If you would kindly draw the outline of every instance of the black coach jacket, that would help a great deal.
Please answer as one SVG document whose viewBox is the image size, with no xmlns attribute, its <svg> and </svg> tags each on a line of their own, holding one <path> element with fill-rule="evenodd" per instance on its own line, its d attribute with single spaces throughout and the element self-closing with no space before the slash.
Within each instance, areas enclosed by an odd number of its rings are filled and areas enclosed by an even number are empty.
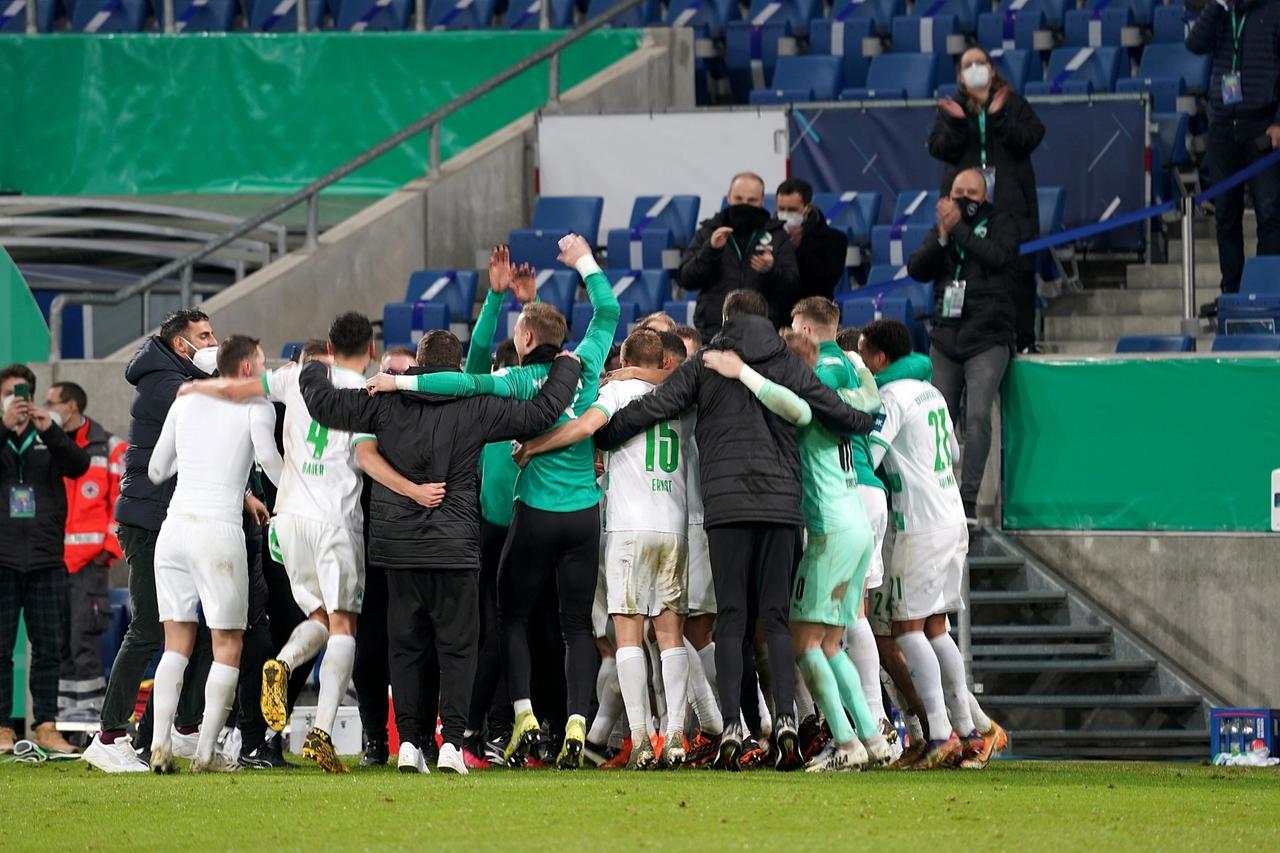
<svg viewBox="0 0 1280 853">
<path fill-rule="evenodd" d="M 24 430 L 14 432 L 0 425 L 0 504 L 0 567 L 20 572 L 64 567 L 65 530 L 67 501 L 64 478 L 78 478 L 87 472 L 90 462 L 89 454 L 55 425 L 39 433 L 29 420 Z M 30 518 L 13 518 L 10 514 L 11 489 L 16 486 L 31 488 L 35 503 L 35 516 Z M 14 450 L 26 447 L 21 455 Z"/>
</svg>

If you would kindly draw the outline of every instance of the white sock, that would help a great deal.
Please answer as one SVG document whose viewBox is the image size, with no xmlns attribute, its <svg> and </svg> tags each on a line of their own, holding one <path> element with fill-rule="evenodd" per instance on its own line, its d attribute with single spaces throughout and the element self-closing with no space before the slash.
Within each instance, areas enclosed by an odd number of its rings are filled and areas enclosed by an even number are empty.
<svg viewBox="0 0 1280 853">
<path fill-rule="evenodd" d="M 715 643 L 711 642 L 697 652 L 702 667 L 708 681 L 718 698 L 718 690 L 717 671 L 715 657 Z"/>
<path fill-rule="evenodd" d="M 677 742 L 676 737 L 682 736 L 689 677 L 689 657 L 684 645 L 661 651 L 662 679 L 669 709 L 666 731 L 668 743 Z"/>
<path fill-rule="evenodd" d="M 797 665 L 795 675 L 795 691 L 797 711 L 797 720 L 802 721 L 811 715 L 815 713 L 816 706 L 809 688 Z"/>
<path fill-rule="evenodd" d="M 970 697 L 962 655 L 949 633 L 945 632 L 929 641 L 939 663 L 946 704 L 953 729 L 959 737 L 969 736 L 974 730 L 974 722 L 969 703 Z"/>
<path fill-rule="evenodd" d="M 633 744 L 640 744 L 648 735 L 651 718 L 647 669 L 644 651 L 640 647 L 624 646 L 616 650 L 616 661 L 619 683 L 630 726 Z"/>
<path fill-rule="evenodd" d="M 980 733 L 987 734 L 992 730 L 993 726 L 992 721 L 982 708 L 974 695 L 971 691 L 969 694 L 969 707 L 972 715 L 974 726 Z"/>
<path fill-rule="evenodd" d="M 761 732 L 761 736 L 766 738 L 772 735 L 773 722 L 772 715 L 765 697 L 759 680 L 757 680 L 757 698 L 760 720 Z"/>
<path fill-rule="evenodd" d="M 924 706 L 930 730 L 930 737 L 935 740 L 947 740 L 952 728 L 946 705 L 942 683 L 942 677 L 938 659 L 922 630 L 899 635 L 896 640 L 906 659 L 910 676 Z"/>
<path fill-rule="evenodd" d="M 911 743 L 921 742 L 925 741 L 922 723 L 917 716 L 906 711 L 902 711 L 902 716 L 907 729 L 907 733 Z"/>
<path fill-rule="evenodd" d="M 665 731 L 667 727 L 668 709 L 667 698 L 662 676 L 661 653 L 655 643 L 645 640 L 645 650 L 647 655 L 652 693 L 654 715 L 657 719 L 657 731 Z"/>
<path fill-rule="evenodd" d="M 513 701 L 513 707 L 514 713 L 517 718 L 524 713 L 532 713 L 532 709 L 531 700 L 527 698 L 517 699 Z"/>
<path fill-rule="evenodd" d="M 723 720 L 714 689 L 707 676 L 703 667 L 701 654 L 693 648 L 691 643 L 686 638 L 685 645 L 689 667 L 689 682 L 688 693 L 700 729 L 710 736 L 719 735 L 723 730 Z"/>
<path fill-rule="evenodd" d="M 295 626 L 289 638 L 275 658 L 287 665 L 291 673 L 316 657 L 329 639 L 329 633 L 325 626 L 315 620 L 307 619 Z"/>
<path fill-rule="evenodd" d="M 348 635 L 331 635 L 328 641 L 325 655 L 320 667 L 320 684 L 316 710 L 315 727 L 331 735 L 338 708 L 347 691 L 353 672 L 356 644 L 355 637 Z"/>
<path fill-rule="evenodd" d="M 882 699 L 879 674 L 880 670 L 879 656 L 873 632 L 866 618 L 862 618 L 846 631 L 846 652 L 857 670 L 867 704 L 874 719 L 881 720 L 887 717 Z"/>
<path fill-rule="evenodd" d="M 158 665 L 154 676 L 152 690 L 153 712 L 153 733 L 151 749 L 169 746 L 180 693 L 183 686 L 185 671 L 190 659 L 176 652 L 165 650 Z"/>
<path fill-rule="evenodd" d="M 616 660 L 611 657 L 604 657 L 599 668 L 596 683 L 597 698 L 599 707 L 588 734 L 587 740 L 594 744 L 606 743 L 622 707 L 622 698 L 618 680 Z"/>
<path fill-rule="evenodd" d="M 216 662 L 211 664 L 205 687 L 205 705 L 196 755 L 197 760 L 207 762 L 211 759 L 216 747 L 218 737 L 226 721 L 233 702 L 239 679 L 239 669 Z"/>
</svg>

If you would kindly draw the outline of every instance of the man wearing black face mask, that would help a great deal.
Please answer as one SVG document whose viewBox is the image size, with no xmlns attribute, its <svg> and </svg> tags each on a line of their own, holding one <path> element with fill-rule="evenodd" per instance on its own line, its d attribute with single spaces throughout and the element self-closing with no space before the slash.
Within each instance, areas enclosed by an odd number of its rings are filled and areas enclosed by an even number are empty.
<svg viewBox="0 0 1280 853">
<path fill-rule="evenodd" d="M 723 301 L 732 290 L 747 289 L 760 292 L 768 303 L 770 319 L 776 328 L 790 323 L 790 309 L 796 300 L 800 281 L 795 248 L 783 223 L 763 208 L 764 182 L 757 174 L 746 172 L 734 176 L 727 196 L 728 207 L 703 223 L 685 251 L 679 274 L 680 286 L 698 293 L 694 324 L 706 340 L 720 332 Z"/>
<path fill-rule="evenodd" d="M 967 398 L 963 423 L 965 445 L 960 490 L 967 518 L 975 519 L 978 493 L 990 446 L 992 405 L 1013 350 L 1015 313 L 1012 275 L 1018 256 L 1017 226 L 1008 215 L 995 209 L 986 198 L 986 182 L 980 170 L 970 169 L 956 174 L 949 197 L 938 200 L 937 223 L 911 258 L 907 269 L 914 280 L 933 283 L 935 302 L 930 354 L 934 369 L 933 382 L 946 399 L 949 411 L 959 414 L 962 392 Z"/>
</svg>

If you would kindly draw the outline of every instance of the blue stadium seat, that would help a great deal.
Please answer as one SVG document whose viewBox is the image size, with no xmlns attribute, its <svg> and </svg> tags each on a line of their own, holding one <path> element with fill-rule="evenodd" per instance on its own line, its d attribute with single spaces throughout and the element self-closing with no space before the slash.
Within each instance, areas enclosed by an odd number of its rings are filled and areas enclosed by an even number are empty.
<svg viewBox="0 0 1280 853">
<path fill-rule="evenodd" d="M 861 19 L 868 19 L 873 22 L 876 34 L 886 36 L 891 32 L 892 19 L 897 16 L 906 14 L 907 8 L 906 0 L 835 0 L 830 20 L 838 22 L 850 22 Z"/>
<path fill-rule="evenodd" d="M 1091 12 L 1099 12 L 1109 9 L 1128 9 L 1132 11 L 1134 21 L 1138 24 L 1144 26 L 1151 26 L 1153 10 L 1160 0 L 1087 0 L 1084 4 L 1085 9 Z"/>
<path fill-rule="evenodd" d="M 644 196 L 637 198 L 633 206 L 628 228 L 609 230 L 606 242 L 610 263 L 615 266 L 632 268 L 663 269 L 662 252 L 669 248 L 683 249 L 696 231 L 700 200 L 696 195 Z"/>
<path fill-rule="evenodd" d="M 909 277 L 906 265 L 879 264 L 871 266 L 868 272 L 864 288 L 876 288 L 895 283 L 908 283 L 914 281 Z"/>
<path fill-rule="evenodd" d="M 892 218 L 892 222 L 896 224 L 922 224 L 933 225 L 936 219 L 936 206 L 940 196 L 940 192 L 936 190 L 904 190 L 896 197 Z"/>
<path fill-rule="evenodd" d="M 1014 19 L 1029 14 L 1038 14 L 1043 16 L 1046 28 L 1057 30 L 1062 30 L 1066 9 L 1075 7 L 1075 0 L 1001 0 L 996 9 L 996 14 Z"/>
<path fill-rule="evenodd" d="M 1005 50 L 993 58 L 995 65 L 999 72 L 1019 94 L 1023 93 L 1028 82 L 1039 77 L 1040 71 L 1039 53 L 1031 50 Z"/>
<path fill-rule="evenodd" d="M 1178 111 L 1177 99 L 1184 94 L 1197 96 L 1206 94 L 1209 86 L 1212 57 L 1193 54 L 1181 44 L 1149 44 L 1143 51 L 1137 75 L 1130 79 L 1120 80 L 1116 86 L 1116 92 L 1151 92 L 1153 99 L 1153 108 L 1161 113 Z"/>
<path fill-rule="evenodd" d="M 923 18 L 934 18 L 946 15 L 955 16 L 961 32 L 971 35 L 975 30 L 981 0 L 917 0 L 914 6 L 914 15 Z M 987 9 L 991 8 L 988 2 Z"/>
<path fill-rule="evenodd" d="M 927 18 L 913 15 L 895 17 L 892 26 L 892 51 L 898 53 L 931 53 L 948 56 L 948 38 L 961 32 L 958 18 L 954 15 L 946 14 Z"/>
<path fill-rule="evenodd" d="M 876 273 L 874 277 L 869 273 L 867 284 L 852 294 L 856 298 L 882 300 L 892 298 L 906 299 L 912 303 L 914 319 L 923 319 L 932 316 L 935 302 L 934 287 L 932 282 L 918 282 L 908 276 L 905 267 L 891 265 L 878 265 L 872 268 Z"/>
<path fill-rule="evenodd" d="M 1063 48 L 1052 50 L 1044 82 L 1029 82 L 1026 87 L 1026 95 L 1072 94 L 1089 94 L 1093 92 L 1112 92 L 1115 88 L 1116 82 L 1127 70 L 1127 52 L 1118 48 Z"/>
<path fill-rule="evenodd" d="M 531 228 L 513 230 L 510 234 L 511 259 L 517 264 L 528 263 L 539 269 L 554 268 L 557 263 L 559 239 L 569 233 L 576 233 L 586 238 L 593 246 L 597 241 L 604 200 L 600 197 L 582 196 L 542 196 L 537 201 Z"/>
<path fill-rule="evenodd" d="M 1220 334 L 1214 337 L 1212 345 L 1212 352 L 1269 352 L 1280 351 L 1280 335 L 1274 334 L 1234 334 L 1224 335 Z"/>
<path fill-rule="evenodd" d="M 815 193 L 812 202 L 813 207 L 824 216 L 830 226 L 843 232 L 853 245 L 869 246 L 871 229 L 878 220 L 881 203 L 881 195 L 876 192 L 859 192 L 849 191 L 842 193 Z"/>
<path fill-rule="evenodd" d="M 1132 335 L 1119 338 L 1116 347 L 1116 353 L 1168 353 L 1195 352 L 1195 339 L 1188 335 Z"/>
<path fill-rule="evenodd" d="M 624 28 L 639 28 L 660 22 L 661 18 L 658 0 L 647 0 L 639 6 L 617 16 L 609 21 L 608 26 Z M 622 0 L 590 0 L 585 17 L 590 19 L 607 12 L 613 7 L 619 4 Z"/>
<path fill-rule="evenodd" d="M 421 337 L 424 331 L 438 329 L 451 329 L 451 314 L 447 304 L 433 302 L 420 302 L 416 303 L 385 303 L 384 308 L 382 334 L 385 347 L 398 346 L 413 346 Z"/>
<path fill-rule="evenodd" d="M 336 6 L 334 11 L 335 29 L 360 32 L 367 31 L 402 31 L 410 28 L 413 11 L 413 0 L 335 0 Z"/>
<path fill-rule="evenodd" d="M 293 341 L 291 342 L 286 342 L 282 347 L 280 358 L 288 360 L 291 359 L 295 349 L 300 349 L 305 346 L 305 342 L 299 341 Z"/>
<path fill-rule="evenodd" d="M 672 317 L 677 324 L 693 325 L 696 301 L 690 300 L 684 301 L 670 300 L 665 302 L 662 309 L 667 315 Z"/>
<path fill-rule="evenodd" d="M 790 24 L 791 32 L 798 36 L 804 37 L 808 34 L 810 22 L 816 18 L 821 17 L 823 4 L 818 0 L 752 0 L 745 18 L 749 24 L 757 26 L 786 19 Z"/>
<path fill-rule="evenodd" d="M 495 0 L 430 0 L 427 10 L 426 26 L 428 30 L 437 31 L 484 29 L 491 26 L 494 15 Z"/>
<path fill-rule="evenodd" d="M 1221 335 L 1274 334 L 1280 329 L 1280 256 L 1260 256 L 1247 259 L 1241 280 L 1239 293 L 1224 294 L 1219 297 L 1218 327 Z"/>
<path fill-rule="evenodd" d="M 892 53 L 878 55 L 871 60 L 865 87 L 846 88 L 841 94 L 841 100 L 882 100 L 923 99 L 931 98 L 938 84 L 939 70 L 942 66 L 939 54 L 913 54 Z"/>
<path fill-rule="evenodd" d="M 810 55 L 806 56 L 784 56 L 779 58 L 770 89 L 754 90 L 750 93 L 749 103 L 753 105 L 765 105 L 834 100 L 843 87 L 842 78 L 843 63 L 840 57 Z"/>
<path fill-rule="evenodd" d="M 19 0 L 15 2 L 7 0 L 0 7 L 0 33 L 8 33 L 21 34 L 26 31 L 26 3 L 32 0 Z M 36 0 L 37 31 L 41 33 L 49 33 L 53 28 L 57 15 L 57 0 Z"/>
<path fill-rule="evenodd" d="M 580 279 L 576 271 L 562 268 L 541 270 L 536 275 L 536 288 L 537 300 L 553 306 L 563 314 L 567 321 L 571 314 L 576 301 Z M 522 307 L 512 294 L 503 304 L 507 311 L 514 311 L 518 314 Z"/>
<path fill-rule="evenodd" d="M 979 15 L 977 26 L 977 38 L 979 46 L 991 54 L 995 51 L 1007 51 L 1013 49 L 1031 51 L 1036 49 L 1036 34 L 1047 29 L 1048 24 L 1043 12 L 1037 9 L 1025 9 L 1014 13 L 986 13 Z"/>
<path fill-rule="evenodd" d="M 1189 16 L 1182 2 L 1176 4 L 1156 6 L 1153 12 L 1152 21 L 1152 43 L 1184 44 L 1188 30 Z"/>
<path fill-rule="evenodd" d="M 1065 18 L 1065 47 L 1112 47 L 1129 46 L 1126 42 L 1130 35 L 1141 36 L 1136 29 L 1132 10 L 1128 8 L 1107 8 L 1094 12 L 1078 9 L 1067 11 Z"/>
<path fill-rule="evenodd" d="M 897 266 L 905 265 L 910 257 L 920 246 L 933 225 L 920 223 L 897 226 L 889 225 L 877 225 L 872 228 L 871 245 L 871 261 L 873 265 L 890 264 Z"/>
<path fill-rule="evenodd" d="M 71 29 L 79 32 L 104 34 L 141 32 L 149 11 L 147 0 L 80 0 L 69 9 Z"/>
<path fill-rule="evenodd" d="M 276 9 L 283 5 L 282 0 L 244 0 L 247 29 L 264 32 L 297 32 L 296 0 L 281 12 Z M 308 20 L 317 27 L 323 19 L 325 10 L 325 0 L 307 0 Z M 367 11 L 363 6 L 372 4 L 372 0 L 358 0 L 363 4 L 360 13 L 350 12 L 353 22 Z M 400 0 L 405 9 L 405 20 L 407 24 L 407 11 L 409 7 L 407 0 Z M 378 17 L 386 17 L 385 13 L 380 13 Z M 350 29 L 354 27 L 348 26 L 341 28 Z M 339 15 L 335 11 L 335 19 Z"/>
<path fill-rule="evenodd" d="M 698 36 L 719 40 L 724 37 L 726 25 L 730 22 L 740 20 L 741 14 L 737 3 L 732 0 L 719 0 L 713 3 L 706 0 L 673 0 L 669 5 L 664 21 L 668 26 L 693 28 Z"/>
<path fill-rule="evenodd" d="M 471 270 L 434 269 L 417 271 L 411 274 L 406 287 L 405 302 L 438 302 L 448 305 L 452 315 L 464 321 L 470 319 L 474 311 L 478 286 L 478 272 Z"/>
<path fill-rule="evenodd" d="M 403 302 L 386 303 L 383 315 L 383 339 L 389 345 L 410 344 L 416 340 L 415 333 L 434 328 L 449 328 L 462 340 L 469 340 L 470 325 L 476 298 L 478 274 L 470 270 L 422 270 L 410 275 Z"/>
<path fill-rule="evenodd" d="M 637 270 L 611 269 L 604 272 L 614 286 L 614 292 L 620 303 L 629 303 L 635 305 L 637 316 L 642 316 L 662 310 L 663 306 L 672 297 L 670 275 L 666 270 Z"/>
<path fill-rule="evenodd" d="M 541 4 L 549 1 L 549 24 L 554 29 L 567 29 L 573 27 L 574 11 L 574 0 L 512 0 L 506 14 L 506 29 L 521 30 L 538 29 Z"/>
<path fill-rule="evenodd" d="M 205 0 L 199 3 L 194 0 L 174 0 L 175 32 L 225 32 L 231 30 L 239 8 L 238 0 Z M 163 27 L 163 3 L 157 3 L 155 10 L 158 26 Z"/>
<path fill-rule="evenodd" d="M 582 340 L 594 311 L 589 302 L 579 302 L 574 305 L 570 320 L 569 345 L 575 346 Z M 621 314 L 615 334 L 614 342 L 620 344 L 627 336 L 639 317 L 636 304 L 632 302 L 623 302 L 621 306 Z"/>
<path fill-rule="evenodd" d="M 1062 187 L 1037 187 L 1037 199 L 1039 211 L 1039 221 L 1040 235 L 1045 236 L 1060 232 L 1064 228 L 1066 193 Z"/>
<path fill-rule="evenodd" d="M 909 298 L 895 297 L 878 298 L 861 296 L 861 291 L 841 302 L 841 326 L 861 328 L 877 319 L 893 319 L 903 323 L 911 330 L 914 347 L 919 351 L 927 351 L 928 337 L 924 324 L 917 320 L 913 303 Z"/>
<path fill-rule="evenodd" d="M 863 54 L 863 40 L 875 37 L 875 21 L 868 16 L 844 21 L 820 19 L 812 22 L 810 29 L 810 46 L 812 54 L 836 56 L 842 58 L 844 87 L 864 86 L 871 58 Z M 844 8 L 859 8 L 856 6 L 847 6 Z"/>
<path fill-rule="evenodd" d="M 779 57 L 779 48 L 783 39 L 791 36 L 789 20 L 772 20 L 757 27 L 748 22 L 730 22 L 726 28 L 724 61 L 735 102 L 746 103 L 751 91 L 765 88 L 772 77 Z"/>
</svg>

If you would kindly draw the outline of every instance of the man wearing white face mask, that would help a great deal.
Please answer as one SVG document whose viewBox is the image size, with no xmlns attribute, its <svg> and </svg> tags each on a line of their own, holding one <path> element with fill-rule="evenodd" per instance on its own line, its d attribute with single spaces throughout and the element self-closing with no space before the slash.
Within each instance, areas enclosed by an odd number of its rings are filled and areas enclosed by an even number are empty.
<svg viewBox="0 0 1280 853">
<path fill-rule="evenodd" d="M 137 758 L 126 730 L 146 668 L 163 643 L 164 635 L 158 618 L 154 568 L 155 545 L 176 483 L 172 478 L 158 485 L 148 480 L 148 466 L 166 418 L 181 385 L 189 380 L 206 378 L 216 371 L 217 342 L 207 315 L 196 309 L 180 309 L 165 317 L 158 334 L 147 339 L 127 366 L 124 377 L 135 386 L 125 463 L 115 515 L 118 525 L 118 538 L 129 565 L 129 585 L 132 619 L 122 646 L 113 665 L 102 709 L 102 730 L 86 750 L 85 760 L 105 772 L 145 772 L 148 766 Z M 204 630 L 197 642 L 175 721 L 183 745 L 193 747 L 202 714 L 202 688 L 211 659 L 208 631 Z"/>
<path fill-rule="evenodd" d="M 832 299 L 846 266 L 848 239 L 844 233 L 829 226 L 823 213 L 813 208 L 813 187 L 805 181 L 798 179 L 788 179 L 778 186 L 776 195 L 777 217 L 786 227 L 791 244 L 795 247 L 796 259 L 799 270 L 799 286 L 795 297 L 797 302 L 807 297 L 816 296 Z"/>
</svg>

